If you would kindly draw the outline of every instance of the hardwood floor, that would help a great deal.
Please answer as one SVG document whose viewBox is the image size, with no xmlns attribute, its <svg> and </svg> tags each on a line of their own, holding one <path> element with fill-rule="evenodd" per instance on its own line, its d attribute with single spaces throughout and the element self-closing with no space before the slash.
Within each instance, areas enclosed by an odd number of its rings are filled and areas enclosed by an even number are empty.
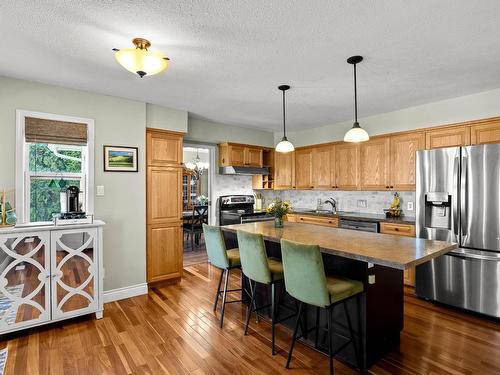
<svg viewBox="0 0 500 375">
<path fill-rule="evenodd" d="M 201 263 L 206 263 L 208 260 L 207 254 L 204 241 L 204 236 L 201 236 L 199 245 L 195 247 L 194 251 L 192 250 L 190 241 L 186 240 L 186 236 L 184 236 L 184 244 L 183 263 L 184 267 L 193 265 Z"/>
<path fill-rule="evenodd" d="M 297 344 L 291 371 L 284 368 L 291 333 L 281 326 L 277 328 L 278 355 L 270 355 L 270 324 L 262 320 L 258 324 L 252 318 L 249 336 L 243 336 L 244 307 L 238 303 L 227 305 L 224 329 L 218 327 L 218 314 L 211 311 L 219 271 L 203 263 L 185 267 L 184 277 L 180 284 L 154 288 L 147 295 L 105 304 L 104 319 L 96 320 L 91 316 L 4 337 L 0 347 L 8 347 L 9 352 L 5 374 L 246 374 L 322 374 L 328 373 L 328 362 L 325 356 L 301 344 Z M 401 336 L 401 345 L 368 371 L 373 374 L 500 374 L 500 323 L 438 306 L 417 299 L 411 295 L 411 289 L 407 289 L 405 299 L 405 328 Z M 335 360 L 336 374 L 355 374 L 354 370 Z M 239 277 L 236 271 L 230 278 L 231 287 L 239 286 Z"/>
</svg>

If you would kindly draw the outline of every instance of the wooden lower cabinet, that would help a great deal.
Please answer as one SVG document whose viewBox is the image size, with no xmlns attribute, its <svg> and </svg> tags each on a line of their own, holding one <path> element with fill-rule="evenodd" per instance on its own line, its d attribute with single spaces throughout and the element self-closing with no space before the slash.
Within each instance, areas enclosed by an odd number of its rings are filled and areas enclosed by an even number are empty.
<svg viewBox="0 0 500 375">
<path fill-rule="evenodd" d="M 380 225 L 380 233 L 387 234 L 398 235 L 410 237 L 415 237 L 415 226 L 411 224 L 381 222 Z M 415 267 L 404 270 L 404 284 L 413 287 L 415 283 Z"/>
<path fill-rule="evenodd" d="M 309 215 L 305 215 L 297 214 L 294 219 L 295 219 L 295 222 L 311 224 L 330 227 L 335 227 L 336 229 L 339 225 L 339 221 L 338 218 L 334 217 L 326 217 Z"/>
<path fill-rule="evenodd" d="M 183 233 L 182 222 L 176 222 L 178 223 L 166 224 L 148 225 L 147 246 L 147 276 L 148 282 L 156 282 L 179 278 L 182 276 L 183 254 Z"/>
</svg>

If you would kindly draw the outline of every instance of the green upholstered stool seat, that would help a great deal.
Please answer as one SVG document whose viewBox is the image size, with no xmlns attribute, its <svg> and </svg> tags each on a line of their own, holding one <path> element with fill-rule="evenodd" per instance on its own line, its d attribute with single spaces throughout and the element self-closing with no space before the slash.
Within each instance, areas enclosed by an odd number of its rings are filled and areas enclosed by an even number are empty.
<svg viewBox="0 0 500 375">
<path fill-rule="evenodd" d="M 316 306 L 315 344 L 318 348 L 319 324 L 319 308 L 325 308 L 327 313 L 328 349 L 330 365 L 330 374 L 334 373 L 333 362 L 333 356 L 347 345 L 352 343 L 357 361 L 361 369 L 361 364 L 354 338 L 351 319 L 347 307 L 346 302 L 356 296 L 357 311 L 359 317 L 360 311 L 359 297 L 364 290 L 364 284 L 359 281 L 337 276 L 327 276 L 325 272 L 322 255 L 319 246 L 299 243 L 282 239 L 281 244 L 282 259 L 284 268 L 284 277 L 286 290 L 289 294 L 300 302 L 291 345 L 286 365 L 288 369 L 290 363 L 304 304 Z M 349 340 L 334 351 L 333 346 L 334 327 L 333 320 L 333 310 L 336 305 L 341 303 L 343 304 L 350 335 Z"/>
<path fill-rule="evenodd" d="M 257 307 L 255 299 L 257 282 L 259 283 L 271 286 L 271 315 L 272 337 L 272 354 L 276 354 L 275 347 L 275 325 L 279 323 L 276 319 L 277 311 L 279 304 L 279 295 L 277 299 L 275 287 L 277 282 L 282 282 L 284 278 L 283 264 L 279 259 L 273 258 L 268 258 L 264 241 L 262 235 L 237 230 L 238 245 L 240 250 L 242 272 L 250 280 L 251 294 L 251 300 L 248 308 L 244 333 L 247 334 L 251 313 L 269 307 L 268 305 Z"/>
<path fill-rule="evenodd" d="M 329 294 L 331 303 L 335 303 L 360 293 L 364 291 L 363 283 L 359 281 L 340 277 L 326 276 L 326 287 Z"/>
<path fill-rule="evenodd" d="M 241 266 L 241 263 L 239 250 L 238 248 L 234 248 L 226 251 L 227 257 L 228 258 L 230 267 L 237 267 Z"/>
<path fill-rule="evenodd" d="M 232 269 L 241 267 L 241 262 L 239 249 L 235 248 L 227 250 L 225 244 L 223 235 L 219 227 L 203 224 L 203 231 L 205 239 L 207 253 L 210 264 L 222 270 L 219 281 L 214 306 L 214 311 L 216 311 L 218 303 L 219 297 L 222 293 L 222 300 L 220 326 L 222 329 L 223 325 L 225 306 L 228 303 L 241 302 L 240 300 L 234 301 L 226 301 L 227 293 L 241 291 L 241 289 L 228 290 L 229 272 Z M 224 290 L 221 292 L 221 286 L 224 275 L 225 275 Z"/>
<path fill-rule="evenodd" d="M 267 263 L 268 261 L 268 266 L 271 273 L 271 278 L 273 282 L 275 281 L 282 280 L 284 277 L 284 273 L 283 266 L 282 262 L 278 259 L 272 258 L 268 258 Z"/>
</svg>

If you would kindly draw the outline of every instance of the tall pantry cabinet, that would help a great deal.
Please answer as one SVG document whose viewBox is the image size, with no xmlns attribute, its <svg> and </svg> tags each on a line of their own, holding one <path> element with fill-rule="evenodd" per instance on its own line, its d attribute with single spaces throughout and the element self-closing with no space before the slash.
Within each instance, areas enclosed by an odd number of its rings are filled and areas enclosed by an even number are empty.
<svg viewBox="0 0 500 375">
<path fill-rule="evenodd" d="M 148 283 L 164 281 L 176 281 L 182 276 L 183 260 L 182 175 L 183 174 L 182 161 L 183 134 L 180 133 L 148 128 L 146 132 L 146 162 L 147 166 L 146 177 L 146 191 L 147 211 L 146 215 L 147 233 L 147 279 Z"/>
</svg>

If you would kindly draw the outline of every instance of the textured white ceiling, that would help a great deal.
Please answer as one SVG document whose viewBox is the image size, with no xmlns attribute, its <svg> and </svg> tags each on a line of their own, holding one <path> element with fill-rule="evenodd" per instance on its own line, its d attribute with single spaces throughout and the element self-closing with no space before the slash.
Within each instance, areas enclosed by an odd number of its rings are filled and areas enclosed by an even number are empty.
<svg viewBox="0 0 500 375">
<path fill-rule="evenodd" d="M 135 1 L 129 0 L 81 1 L 1 0 L 0 5 L 0 34 L 4 43 L 0 56 L 0 75 L 15 77 L 135 99 L 189 111 L 192 115 L 218 122 L 275 130 L 281 128 L 281 96 L 276 86 L 288 82 L 292 87 L 288 95 L 288 125 L 294 129 L 302 129 L 350 119 L 352 115 L 352 67 L 344 61 L 349 55 L 362 54 L 366 59 L 359 67 L 359 115 L 365 116 L 500 87 L 500 0 L 445 0 L 301 1 L 283 0 L 209 1 L 195 0 L 171 1 Z M 153 49 L 161 50 L 172 59 L 170 69 L 162 75 L 141 79 L 122 68 L 115 62 L 111 48 L 130 47 L 132 37 L 145 37 L 151 40 Z"/>
</svg>

